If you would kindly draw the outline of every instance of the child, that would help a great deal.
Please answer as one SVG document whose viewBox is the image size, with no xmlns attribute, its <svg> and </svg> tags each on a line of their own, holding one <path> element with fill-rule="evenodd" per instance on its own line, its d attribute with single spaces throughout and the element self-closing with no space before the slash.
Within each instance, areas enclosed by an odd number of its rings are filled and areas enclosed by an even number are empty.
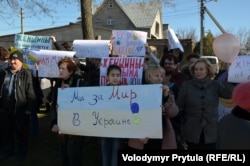
<svg viewBox="0 0 250 166">
<path fill-rule="evenodd" d="M 175 134 L 171 124 L 169 118 L 176 116 L 178 112 L 178 109 L 176 105 L 174 100 L 174 96 L 170 93 L 169 92 L 169 88 L 167 85 L 163 85 L 163 104 L 162 108 L 163 114 L 163 139 L 149 139 L 145 138 L 141 139 L 130 139 L 128 140 L 128 144 L 129 148 L 138 149 L 168 149 L 175 149 L 176 147 Z M 145 75 L 146 83 L 151 84 L 162 84 L 164 78 L 165 72 L 163 68 L 157 65 L 149 65 L 145 73 Z"/>
<path fill-rule="evenodd" d="M 122 148 L 123 148 L 123 139 L 119 138 L 101 138 L 101 143 L 102 161 L 102 166 L 117 166 L 118 164 L 118 150 Z M 121 69 L 119 66 L 115 65 L 110 65 L 107 70 L 107 74 L 108 86 L 115 86 L 120 85 L 121 79 Z"/>
</svg>

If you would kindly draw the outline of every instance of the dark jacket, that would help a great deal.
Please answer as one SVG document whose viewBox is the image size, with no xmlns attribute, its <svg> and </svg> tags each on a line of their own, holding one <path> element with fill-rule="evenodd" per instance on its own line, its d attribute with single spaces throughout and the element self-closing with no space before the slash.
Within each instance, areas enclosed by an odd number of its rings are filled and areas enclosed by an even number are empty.
<svg viewBox="0 0 250 166">
<path fill-rule="evenodd" d="M 204 131 L 205 135 L 205 143 L 216 143 L 217 134 L 218 116 L 218 111 L 219 97 L 227 98 L 231 98 L 232 91 L 233 89 L 233 85 L 226 83 L 223 84 L 216 80 L 212 80 L 208 77 L 200 80 L 194 79 L 184 82 L 183 86 L 179 92 L 177 100 L 177 104 L 179 108 L 182 113 L 181 114 L 184 118 L 183 123 L 182 134 L 187 142 L 194 143 L 199 143 L 201 133 Z"/>
<path fill-rule="evenodd" d="M 22 68 L 16 75 L 16 79 L 15 86 L 16 87 L 15 92 L 15 101 L 13 101 L 13 104 L 15 104 L 15 113 L 25 113 L 25 111 L 32 112 L 34 111 L 35 107 L 36 98 L 33 87 L 32 75 L 31 75 L 30 71 L 27 70 Z M 0 107 L 4 106 L 2 92 L 3 92 L 3 88 L 5 77 L 8 73 L 10 71 L 10 67 L 7 68 L 3 70 L 0 70 Z"/>
<path fill-rule="evenodd" d="M 223 117 L 219 123 L 218 132 L 217 149 L 232 150 L 244 150 L 242 149 L 249 150 L 250 148 L 250 112 L 243 109 L 237 106 L 232 110 L 232 112 L 231 113 Z"/>
</svg>

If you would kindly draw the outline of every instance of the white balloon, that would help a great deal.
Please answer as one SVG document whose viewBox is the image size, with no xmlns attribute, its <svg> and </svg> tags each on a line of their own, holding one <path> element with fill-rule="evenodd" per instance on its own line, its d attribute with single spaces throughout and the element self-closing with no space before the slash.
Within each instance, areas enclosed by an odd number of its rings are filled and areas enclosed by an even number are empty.
<svg viewBox="0 0 250 166">
<path fill-rule="evenodd" d="M 240 50 L 240 43 L 238 39 L 238 38 L 231 34 L 225 33 L 216 38 L 213 43 L 213 50 L 215 54 L 218 58 L 224 62 L 228 63 L 232 63 L 237 56 Z"/>
</svg>

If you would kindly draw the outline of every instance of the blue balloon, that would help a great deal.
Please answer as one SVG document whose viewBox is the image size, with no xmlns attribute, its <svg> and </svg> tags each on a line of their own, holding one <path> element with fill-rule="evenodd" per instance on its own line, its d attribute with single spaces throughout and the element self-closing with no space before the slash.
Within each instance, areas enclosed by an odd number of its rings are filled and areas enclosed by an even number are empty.
<svg viewBox="0 0 250 166">
<path fill-rule="evenodd" d="M 138 103 L 132 103 L 131 106 L 131 112 L 134 114 L 139 112 L 139 107 Z"/>
</svg>

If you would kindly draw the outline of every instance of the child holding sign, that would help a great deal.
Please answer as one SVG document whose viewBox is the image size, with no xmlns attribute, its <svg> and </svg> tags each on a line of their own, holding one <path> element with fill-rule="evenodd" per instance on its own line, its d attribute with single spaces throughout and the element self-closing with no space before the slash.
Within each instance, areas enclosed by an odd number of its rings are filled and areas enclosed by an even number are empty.
<svg viewBox="0 0 250 166">
<path fill-rule="evenodd" d="M 117 166 L 118 164 L 118 150 L 122 148 L 123 148 L 123 139 L 119 138 L 101 138 L 101 143 L 102 161 L 102 166 Z M 108 86 L 115 86 L 120 85 L 121 81 L 121 69 L 119 66 L 115 65 L 110 65 L 107 69 L 107 74 Z"/>
<path fill-rule="evenodd" d="M 162 99 L 163 103 L 162 108 L 162 114 L 163 134 L 163 139 L 149 139 L 145 138 L 139 139 L 129 139 L 128 142 L 128 147 L 134 149 L 158 149 L 156 150 L 165 149 L 176 149 L 176 144 L 175 133 L 169 118 L 175 117 L 178 113 L 178 108 L 175 103 L 174 97 L 175 96 L 170 93 L 169 88 L 167 85 L 163 85 L 163 94 Z M 165 73 L 165 70 L 161 67 L 157 65 L 149 65 L 147 69 L 146 70 L 145 75 L 146 83 L 151 84 L 162 84 Z"/>
</svg>

